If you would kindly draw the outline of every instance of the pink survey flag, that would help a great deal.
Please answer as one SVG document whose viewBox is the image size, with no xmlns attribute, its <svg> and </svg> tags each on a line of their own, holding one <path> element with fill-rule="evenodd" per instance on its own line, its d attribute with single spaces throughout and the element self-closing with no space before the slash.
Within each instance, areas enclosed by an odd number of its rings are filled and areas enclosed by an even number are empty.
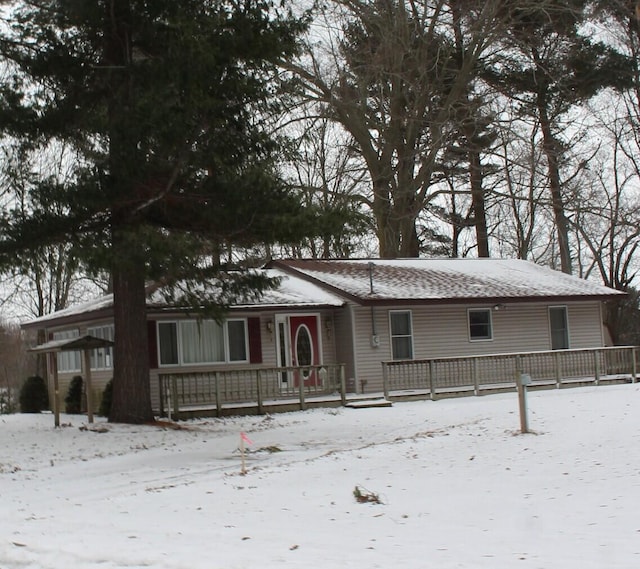
<svg viewBox="0 0 640 569">
<path fill-rule="evenodd" d="M 247 436 L 244 432 L 241 432 L 240 435 L 242 440 L 246 442 L 247 444 L 252 445 L 253 443 Z"/>
</svg>

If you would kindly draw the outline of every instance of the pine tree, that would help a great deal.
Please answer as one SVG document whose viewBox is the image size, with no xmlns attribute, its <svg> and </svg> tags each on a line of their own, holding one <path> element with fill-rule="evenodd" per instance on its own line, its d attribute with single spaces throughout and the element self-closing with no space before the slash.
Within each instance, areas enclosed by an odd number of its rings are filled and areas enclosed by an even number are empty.
<svg viewBox="0 0 640 569">
<path fill-rule="evenodd" d="M 113 421 L 136 423 L 152 420 L 144 288 L 151 278 L 168 284 L 200 281 L 220 271 L 215 252 L 222 243 L 246 246 L 294 239 L 310 226 L 296 199 L 277 172 L 279 141 L 265 128 L 278 109 L 277 62 L 293 55 L 305 22 L 277 1 L 255 0 L 239 3 L 228 0 L 35 0 L 18 6 L 0 31 L 0 54 L 12 74 L 7 74 L 0 93 L 0 131 L 34 149 L 54 148 L 63 143 L 74 148 L 73 177 L 57 184 L 56 175 L 34 177 L 30 190 L 35 198 L 29 211 L 7 210 L 0 220 L 0 263 L 9 264 L 45 244 L 70 242 L 88 269 L 112 272 L 115 329 Z M 215 297 L 196 301 L 224 305 L 237 296 L 270 284 L 249 278 L 225 281 Z"/>
</svg>

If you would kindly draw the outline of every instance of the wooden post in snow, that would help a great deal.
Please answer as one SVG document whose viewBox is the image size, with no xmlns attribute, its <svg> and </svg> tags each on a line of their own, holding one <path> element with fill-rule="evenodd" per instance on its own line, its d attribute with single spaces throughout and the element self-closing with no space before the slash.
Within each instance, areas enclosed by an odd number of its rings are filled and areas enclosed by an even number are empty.
<svg viewBox="0 0 640 569">
<path fill-rule="evenodd" d="M 94 422 L 93 412 L 92 389 L 91 367 L 90 362 L 90 353 L 88 349 L 85 349 L 83 352 L 84 359 L 85 381 L 86 396 L 87 410 L 87 418 L 89 424 Z"/>
<path fill-rule="evenodd" d="M 516 380 L 518 393 L 521 433 L 529 433 L 527 413 L 527 403 L 526 398 L 527 386 L 531 381 L 529 374 L 524 374 L 518 371 Z"/>
<path fill-rule="evenodd" d="M 54 399 L 53 403 L 54 417 L 54 426 L 59 428 L 60 424 L 60 413 L 59 390 L 59 386 L 57 358 L 57 354 L 53 351 L 51 354 L 51 363 L 53 378 L 53 393 Z"/>
</svg>

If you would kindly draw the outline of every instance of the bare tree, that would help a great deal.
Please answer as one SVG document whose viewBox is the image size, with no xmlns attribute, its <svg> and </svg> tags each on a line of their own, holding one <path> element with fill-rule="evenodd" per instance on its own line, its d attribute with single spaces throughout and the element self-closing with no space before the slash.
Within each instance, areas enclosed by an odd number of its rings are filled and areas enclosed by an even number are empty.
<svg viewBox="0 0 640 569">
<path fill-rule="evenodd" d="M 455 21 L 464 37 L 464 50 L 456 43 L 454 26 L 456 1 L 354 0 L 332 0 L 324 13 L 325 29 L 301 62 L 291 67 L 303 81 L 308 99 L 326 105 L 328 116 L 339 122 L 352 137 L 356 148 L 366 165 L 371 179 L 371 205 L 375 221 L 381 257 L 418 256 L 420 246 L 415 220 L 442 191 L 436 185 L 442 178 L 441 166 L 442 154 L 457 135 L 458 129 L 453 125 L 456 105 L 465 102 L 480 59 L 493 41 L 499 1 L 465 2 L 464 18 Z"/>
<path fill-rule="evenodd" d="M 314 258 L 349 257 L 367 250 L 367 242 L 371 240 L 373 225 L 364 204 L 368 201 L 363 188 L 368 182 L 367 172 L 358 156 L 354 154 L 351 137 L 342 128 L 326 118 L 315 116 L 306 116 L 295 124 L 304 131 L 298 134 L 299 146 L 291 165 L 293 184 L 304 196 L 303 201 L 316 211 L 320 235 L 316 238 L 305 239 L 294 254 Z"/>
</svg>

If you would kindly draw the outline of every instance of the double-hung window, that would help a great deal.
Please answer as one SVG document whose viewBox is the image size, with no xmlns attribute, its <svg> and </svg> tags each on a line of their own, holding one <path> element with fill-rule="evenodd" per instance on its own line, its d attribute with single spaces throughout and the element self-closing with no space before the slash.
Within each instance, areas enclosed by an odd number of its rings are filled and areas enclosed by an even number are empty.
<svg viewBox="0 0 640 569">
<path fill-rule="evenodd" d="M 62 351 L 57 353 L 57 366 L 58 372 L 64 373 L 81 372 L 81 351 Z M 70 340 L 79 337 L 79 329 L 72 329 L 74 330 L 69 330 L 54 332 L 52 339 L 55 340 Z"/>
<path fill-rule="evenodd" d="M 246 319 L 234 319 L 219 323 L 214 320 L 183 320 L 175 322 L 158 322 L 159 365 L 186 365 L 248 361 L 248 344 Z"/>
<path fill-rule="evenodd" d="M 111 346 L 103 347 L 92 350 L 90 354 L 91 370 L 111 369 L 113 366 L 113 350 Z M 89 328 L 87 330 L 88 335 L 107 340 L 114 341 L 114 326 L 112 323 L 111 325 L 107 325 Z"/>
<path fill-rule="evenodd" d="M 392 360 L 405 360 L 413 358 L 413 348 L 412 325 L 411 311 L 393 311 L 389 313 L 390 317 L 391 346 L 392 350 Z"/>
<path fill-rule="evenodd" d="M 493 336 L 492 329 L 491 309 L 469 309 L 468 312 L 469 338 L 471 341 L 492 340 Z"/>
</svg>

